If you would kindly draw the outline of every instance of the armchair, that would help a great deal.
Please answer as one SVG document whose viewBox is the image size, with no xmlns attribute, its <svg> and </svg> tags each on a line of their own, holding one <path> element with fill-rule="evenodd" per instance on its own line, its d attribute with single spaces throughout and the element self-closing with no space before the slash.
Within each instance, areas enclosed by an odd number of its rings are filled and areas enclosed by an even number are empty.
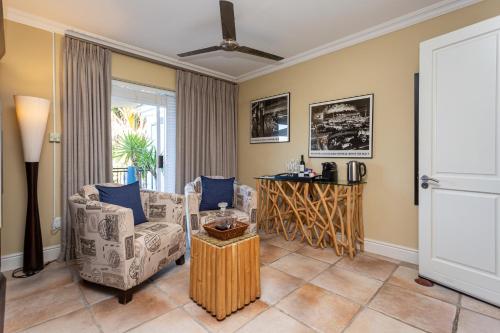
<svg viewBox="0 0 500 333">
<path fill-rule="evenodd" d="M 133 288 L 141 283 L 170 263 L 174 261 L 179 265 L 183 265 L 186 248 L 186 229 L 184 203 L 184 197 L 180 195 L 151 191 L 141 190 L 141 202 L 148 222 L 134 226 L 133 214 L 131 209 L 100 202 L 98 190 L 92 185 L 86 185 L 78 193 L 69 198 L 70 209 L 76 254 L 78 259 L 80 276 L 87 281 L 119 289 L 119 302 L 125 304 L 132 299 Z"/>
<path fill-rule="evenodd" d="M 250 225 L 247 230 L 254 233 L 257 229 L 256 221 L 257 213 L 257 194 L 255 190 L 249 186 L 245 185 L 240 185 L 235 182 L 234 189 L 233 208 L 227 209 L 230 214 L 238 219 L 239 221 L 248 223 Z M 192 182 L 185 185 L 185 197 L 186 203 L 188 224 L 192 233 L 195 234 L 202 230 L 203 225 L 213 220 L 219 210 L 204 211 L 200 212 L 199 209 L 201 198 L 201 178 L 199 177 Z M 225 177 L 219 176 L 210 176 L 210 178 L 221 179 Z"/>
</svg>

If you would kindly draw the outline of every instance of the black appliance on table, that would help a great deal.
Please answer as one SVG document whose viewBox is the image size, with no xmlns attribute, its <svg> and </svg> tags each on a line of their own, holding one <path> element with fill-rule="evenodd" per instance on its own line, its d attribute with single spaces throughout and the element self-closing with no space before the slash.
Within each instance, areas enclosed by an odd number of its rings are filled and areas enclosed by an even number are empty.
<svg viewBox="0 0 500 333">
<path fill-rule="evenodd" d="M 322 163 L 322 172 L 321 179 L 322 179 L 335 182 L 338 181 L 338 171 L 337 164 L 334 162 L 326 162 Z"/>
</svg>

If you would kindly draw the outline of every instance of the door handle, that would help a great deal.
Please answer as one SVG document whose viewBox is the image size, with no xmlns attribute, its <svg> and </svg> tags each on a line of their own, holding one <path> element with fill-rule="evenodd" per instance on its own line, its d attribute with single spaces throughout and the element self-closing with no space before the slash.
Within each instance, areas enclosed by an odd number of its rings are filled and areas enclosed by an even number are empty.
<svg viewBox="0 0 500 333">
<path fill-rule="evenodd" d="M 423 175 L 421 178 L 422 183 L 421 186 L 422 188 L 427 189 L 429 185 L 429 182 L 434 182 L 432 183 L 438 184 L 439 182 L 439 180 L 434 178 L 432 178 L 426 175 Z"/>
</svg>

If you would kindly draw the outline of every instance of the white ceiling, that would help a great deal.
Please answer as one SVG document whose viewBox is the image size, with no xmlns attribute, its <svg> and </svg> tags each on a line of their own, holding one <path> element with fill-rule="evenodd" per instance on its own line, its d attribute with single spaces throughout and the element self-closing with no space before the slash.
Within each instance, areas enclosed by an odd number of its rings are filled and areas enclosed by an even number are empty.
<svg viewBox="0 0 500 333">
<path fill-rule="evenodd" d="M 219 44 L 222 38 L 218 0 L 22 0 L 4 0 L 5 7 L 48 19 L 74 28 L 157 53 L 166 56 L 175 58 L 178 53 Z M 464 0 L 259 0 L 234 0 L 237 39 L 240 44 L 289 58 L 387 22 L 437 4 L 459 2 Z M 235 52 L 218 51 L 181 60 L 237 78 L 262 69 L 267 66 L 280 66 L 272 61 Z"/>
</svg>

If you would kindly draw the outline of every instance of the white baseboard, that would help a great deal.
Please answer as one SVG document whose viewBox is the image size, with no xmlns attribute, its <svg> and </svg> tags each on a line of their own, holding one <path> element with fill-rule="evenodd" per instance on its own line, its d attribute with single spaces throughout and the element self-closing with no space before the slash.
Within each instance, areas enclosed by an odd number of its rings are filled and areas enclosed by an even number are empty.
<svg viewBox="0 0 500 333">
<path fill-rule="evenodd" d="M 409 263 L 418 264 L 418 250 L 394 244 L 376 240 L 368 239 L 365 238 L 365 251 L 381 255 L 402 261 L 409 262 Z"/>
<path fill-rule="evenodd" d="M 418 264 L 418 250 L 390 243 L 371 239 L 365 239 L 365 251 L 381 255 L 398 260 L 416 264 Z M 1 257 L 1 272 L 8 271 L 21 267 L 22 267 L 23 257 L 22 251 L 17 253 L 10 254 Z M 60 245 L 55 245 L 44 248 L 44 258 L 45 262 L 55 260 L 59 257 L 60 251 Z"/>
<path fill-rule="evenodd" d="M 13 270 L 23 266 L 23 255 L 22 251 L 17 253 L 10 254 L 1 257 L 1 271 L 3 272 Z M 60 251 L 60 245 L 55 245 L 53 246 L 49 246 L 44 248 L 43 253 L 45 262 L 55 260 L 59 257 Z"/>
</svg>

